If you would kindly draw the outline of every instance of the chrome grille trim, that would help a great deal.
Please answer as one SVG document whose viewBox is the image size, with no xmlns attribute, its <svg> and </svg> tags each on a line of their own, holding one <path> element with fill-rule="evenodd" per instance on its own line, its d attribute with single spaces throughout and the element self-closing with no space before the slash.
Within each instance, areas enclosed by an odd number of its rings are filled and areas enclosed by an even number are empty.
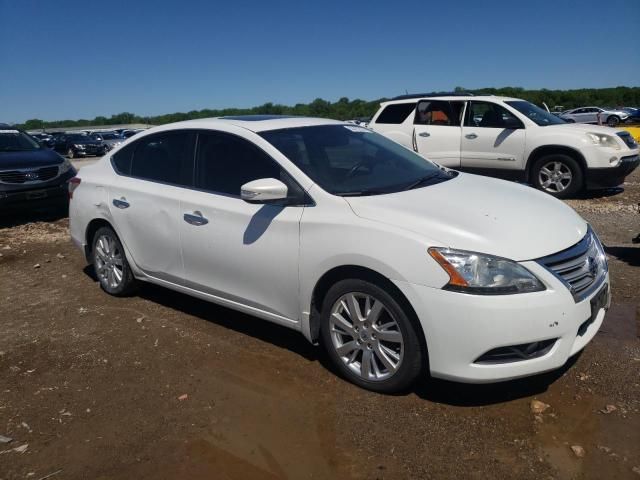
<svg viewBox="0 0 640 480">
<path fill-rule="evenodd" d="M 21 185 L 28 184 L 36 184 L 52 180 L 60 175 L 61 167 L 62 166 L 56 165 L 37 168 L 30 168 L 20 169 L 4 170 L 0 171 L 0 183 L 9 184 L 17 184 Z"/>
<path fill-rule="evenodd" d="M 535 260 L 539 264 L 545 268 L 563 283 L 570 291 L 577 304 L 592 294 L 603 283 L 608 267 L 604 251 L 597 237 L 589 226 L 588 232 L 582 240 L 573 246 L 563 251 Z"/>
</svg>

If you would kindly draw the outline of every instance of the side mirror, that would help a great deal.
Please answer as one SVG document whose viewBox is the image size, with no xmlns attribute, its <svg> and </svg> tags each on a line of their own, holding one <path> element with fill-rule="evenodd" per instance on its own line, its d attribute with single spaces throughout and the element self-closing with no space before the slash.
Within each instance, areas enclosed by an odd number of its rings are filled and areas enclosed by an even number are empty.
<svg viewBox="0 0 640 480">
<path fill-rule="evenodd" d="M 258 204 L 271 202 L 286 199 L 288 195 L 288 188 L 282 181 L 272 178 L 264 178 L 249 182 L 241 186 L 241 197 L 245 202 Z"/>
</svg>

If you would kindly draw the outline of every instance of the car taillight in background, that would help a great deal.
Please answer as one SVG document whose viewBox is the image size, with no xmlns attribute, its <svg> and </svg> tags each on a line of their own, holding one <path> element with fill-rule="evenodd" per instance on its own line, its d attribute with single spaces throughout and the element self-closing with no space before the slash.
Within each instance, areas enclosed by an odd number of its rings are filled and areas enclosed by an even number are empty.
<svg viewBox="0 0 640 480">
<path fill-rule="evenodd" d="M 68 191 L 69 199 L 73 199 L 73 193 L 75 190 L 79 185 L 81 183 L 81 179 L 78 177 L 74 177 L 69 180 L 68 185 Z"/>
</svg>

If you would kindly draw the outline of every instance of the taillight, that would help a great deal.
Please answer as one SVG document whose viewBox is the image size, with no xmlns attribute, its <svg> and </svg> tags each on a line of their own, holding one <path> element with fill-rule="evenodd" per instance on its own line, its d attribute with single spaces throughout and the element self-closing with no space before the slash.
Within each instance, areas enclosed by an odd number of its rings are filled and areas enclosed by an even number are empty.
<svg viewBox="0 0 640 480">
<path fill-rule="evenodd" d="M 78 177 L 74 177 L 69 180 L 68 185 L 68 193 L 69 199 L 73 199 L 73 193 L 78 186 L 80 185 L 81 181 L 82 180 Z"/>
</svg>

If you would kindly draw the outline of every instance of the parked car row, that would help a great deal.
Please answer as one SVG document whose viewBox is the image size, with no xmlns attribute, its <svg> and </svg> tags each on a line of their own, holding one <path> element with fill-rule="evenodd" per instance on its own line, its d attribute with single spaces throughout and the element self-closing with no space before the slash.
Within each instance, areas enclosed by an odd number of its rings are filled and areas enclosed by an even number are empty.
<svg viewBox="0 0 640 480">
<path fill-rule="evenodd" d="M 29 134 L 44 146 L 55 150 L 72 158 L 80 156 L 97 155 L 102 155 L 127 139 L 145 130 L 146 129 L 118 129 L 114 130 L 83 130 L 64 132 L 55 132 L 51 133 L 39 132 Z"/>
</svg>

